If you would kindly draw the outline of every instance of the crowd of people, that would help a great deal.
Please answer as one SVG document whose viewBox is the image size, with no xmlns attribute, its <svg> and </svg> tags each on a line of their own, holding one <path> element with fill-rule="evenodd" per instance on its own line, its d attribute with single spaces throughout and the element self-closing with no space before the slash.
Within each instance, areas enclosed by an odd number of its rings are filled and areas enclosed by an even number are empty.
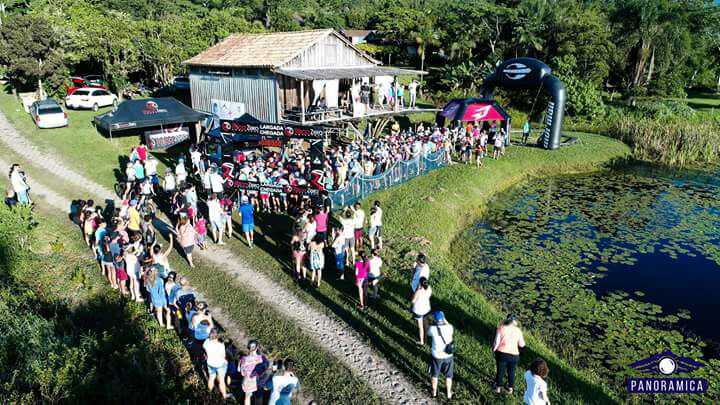
<svg viewBox="0 0 720 405">
<path fill-rule="evenodd" d="M 179 276 L 171 264 L 175 243 L 179 246 L 191 266 L 193 247 L 205 247 L 206 227 L 213 228 L 213 238 L 218 242 L 227 229 L 223 215 L 230 215 L 218 208 L 219 212 L 209 212 L 207 222 L 198 210 L 194 186 L 176 170 L 178 191 L 164 193 L 148 168 L 154 164 L 153 159 L 136 151 L 143 146 L 134 149 L 127 167 L 132 167 L 134 178 L 129 178 L 119 207 L 110 206 L 103 208 L 91 200 L 81 200 L 74 202 L 71 215 L 81 229 L 86 242 L 95 255 L 99 268 L 111 287 L 130 300 L 144 303 L 161 327 L 176 331 L 188 348 L 192 361 L 207 377 L 208 389 L 212 392 L 216 385 L 223 399 L 233 397 L 231 387 L 238 385 L 247 405 L 255 398 L 255 403 L 289 404 L 294 392 L 299 389 L 299 382 L 294 370 L 296 362 L 290 358 L 270 361 L 259 342 L 252 340 L 248 342 L 244 356 L 233 341 L 223 335 L 207 304 L 198 299 L 198 295 L 186 277 Z M 169 214 L 177 226 L 167 228 L 169 244 L 162 246 L 152 215 L 142 213 L 140 207 L 144 199 L 150 200 L 162 197 L 176 203 Z M 212 210 L 215 206 L 220 207 L 217 196 L 213 194 L 207 205 Z M 152 187 L 149 193 L 144 193 L 143 188 L 148 180 Z M 145 170 L 135 170 L 139 165 Z"/>
<path fill-rule="evenodd" d="M 132 149 L 125 167 L 120 206 L 102 208 L 90 200 L 76 202 L 73 215 L 110 286 L 131 300 L 144 302 L 162 327 L 175 330 L 186 341 L 194 363 L 204 363 L 210 392 L 217 385 L 222 397 L 229 398 L 229 385 L 240 381 L 246 404 L 256 395 L 273 404 L 287 402 L 299 385 L 291 359 L 270 362 L 257 341 L 249 341 L 244 357 L 231 340 L 222 336 L 206 303 L 198 300 L 186 277 L 179 277 L 169 264 L 176 243 L 190 266 L 194 266 L 193 249 L 207 249 L 209 241 L 219 245 L 233 236 L 232 214 L 237 211 L 242 227 L 242 236 L 250 249 L 254 244 L 255 214 L 257 210 L 289 213 L 294 219 L 289 244 L 293 275 L 298 283 L 307 283 L 313 288 L 321 288 L 325 266 L 332 266 L 337 280 L 351 279 L 357 290 L 357 306 L 362 311 L 367 310 L 371 300 L 379 300 L 383 261 L 383 210 L 379 201 L 374 201 L 367 213 L 360 202 L 334 210 L 327 191 L 340 187 L 355 175 L 377 175 L 397 162 L 443 150 L 461 162 L 470 163 L 474 152 L 478 167 L 487 152 L 488 138 L 494 141 L 493 158 L 503 157 L 506 134 L 493 123 L 487 128 L 471 123 L 465 126 L 446 128 L 419 126 L 401 131 L 395 126 L 386 138 L 354 141 L 348 145 L 330 147 L 324 163 L 328 183 L 318 199 L 302 195 L 253 193 L 228 187 L 226 170 L 236 169 L 212 164 L 200 148 L 193 144 L 188 151 L 191 160 L 187 166 L 184 154 L 160 177 L 157 172 L 158 162 L 142 144 Z M 453 398 L 452 383 L 454 371 L 454 330 L 443 312 L 432 306 L 432 289 L 428 259 L 422 252 L 416 258 L 410 285 L 410 308 L 418 329 L 417 345 L 431 344 L 429 369 L 433 397 L 437 395 L 439 376 L 444 375 L 447 399 Z M 240 170 L 233 174 L 243 180 L 266 182 L 284 181 L 297 186 L 312 179 L 308 158 L 301 150 L 290 148 L 263 156 L 235 158 Z M 525 344 L 515 316 L 509 317 L 498 329 L 493 348 L 497 366 L 495 391 L 512 393 L 520 350 Z M 525 376 L 528 388 L 524 400 L 528 404 L 547 404 L 547 363 L 538 359 Z M 26 177 L 17 164 L 10 169 L 11 196 L 20 204 L 30 204 Z M 167 227 L 169 243 L 162 247 L 154 224 L 154 205 L 161 205 L 173 225 Z"/>
</svg>

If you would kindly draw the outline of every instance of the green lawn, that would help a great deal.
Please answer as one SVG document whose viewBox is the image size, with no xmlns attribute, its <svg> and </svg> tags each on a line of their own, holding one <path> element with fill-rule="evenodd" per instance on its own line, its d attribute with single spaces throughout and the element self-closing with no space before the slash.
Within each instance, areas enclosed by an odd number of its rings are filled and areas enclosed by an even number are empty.
<svg viewBox="0 0 720 405">
<path fill-rule="evenodd" d="M 191 269 L 180 255 L 173 255 L 171 259 L 174 268 L 178 273 L 189 277 L 193 286 L 207 295 L 215 305 L 223 307 L 228 316 L 251 337 L 259 339 L 274 358 L 292 357 L 298 362 L 297 370 L 302 382 L 304 391 L 322 403 L 340 403 L 355 404 L 378 403 L 379 399 L 366 384 L 333 356 L 323 349 L 297 325 L 288 321 L 274 309 L 264 304 L 251 289 L 238 285 L 232 277 L 196 258 L 196 268 Z M 41 144 L 46 151 L 62 156 L 63 163 L 103 185 L 111 188 L 116 181 L 113 174 L 118 165 L 118 157 L 126 155 L 130 147 L 137 144 L 138 137 L 121 138 L 111 141 L 102 137 L 87 123 L 93 113 L 85 111 L 69 111 L 70 121 L 78 122 L 85 117 L 85 126 L 79 124 L 60 129 L 37 130 L 24 112 L 13 108 L 15 104 L 13 97 L 3 93 L 0 97 L 0 108 L 14 126 L 32 141 Z M 83 192 L 75 193 L 71 185 L 63 184 L 62 179 L 52 175 L 35 175 L 44 171 L 35 162 L 31 162 L 0 144 L 0 153 L 25 166 L 31 178 L 36 177 L 45 184 L 69 199 L 86 198 Z M 82 148 L 68 147 L 74 137 L 81 137 L 86 145 Z M 155 153 L 161 162 L 178 151 Z M 328 390 L 324 386 L 337 379 L 343 382 Z M 79 241 L 81 237 L 79 233 L 71 237 Z M 73 228 L 68 221 L 62 226 Z M 86 164 L 89 159 L 95 162 L 91 165 Z M 357 396 L 358 391 L 363 393 L 361 398 Z"/>
<path fill-rule="evenodd" d="M 687 102 L 689 106 L 697 110 L 702 111 L 718 111 L 720 108 L 720 93 L 693 92 L 689 92 L 687 98 L 683 99 L 676 99 L 678 100 Z"/>
<path fill-rule="evenodd" d="M 361 333 L 385 356 L 419 383 L 425 384 L 428 349 L 414 345 L 415 325 L 410 319 L 408 298 L 412 256 L 417 251 L 423 250 L 430 256 L 435 305 L 443 308 L 458 330 L 458 344 L 456 389 L 458 401 L 492 397 L 491 382 L 494 372 L 494 363 L 489 345 L 495 325 L 501 317 L 500 312 L 476 291 L 468 287 L 453 269 L 457 258 L 453 243 L 466 227 L 478 220 L 484 211 L 486 202 L 496 193 L 533 176 L 591 170 L 614 158 L 627 156 L 629 149 L 621 143 L 598 135 L 576 134 L 581 139 L 577 144 L 551 152 L 533 148 L 513 147 L 509 149 L 509 157 L 496 162 L 488 160 L 484 169 L 458 165 L 442 169 L 398 187 L 376 194 L 373 198 L 381 201 L 386 214 L 384 232 L 389 244 L 382 254 L 386 278 L 381 287 L 382 300 L 366 314 L 355 310 L 354 287 L 348 282 L 330 281 L 317 291 L 296 286 L 289 275 L 289 255 L 287 246 L 291 219 L 285 216 L 258 216 L 258 249 L 250 250 L 236 239 L 229 246 L 282 285 L 295 291 L 300 298 L 322 310 L 335 314 Z M 263 306 L 252 295 L 234 286 L 228 276 L 204 266 L 198 270 L 181 269 L 182 274 L 191 274 L 194 283 L 204 290 L 219 304 L 231 310 L 233 318 L 253 333 L 264 330 L 267 339 L 279 341 L 284 350 L 286 345 L 305 346 L 296 339 L 303 334 L 299 329 L 283 340 L 281 331 L 272 326 L 283 321 L 278 317 L 260 316 L 246 307 L 255 308 Z M 526 365 L 538 355 L 548 359 L 552 369 L 550 384 L 555 401 L 567 403 L 605 403 L 618 401 L 616 395 L 589 371 L 577 371 L 555 357 L 535 335 L 528 336 L 530 348 L 521 365 Z M 111 186 L 115 179 L 111 174 L 117 167 L 118 153 L 125 154 L 138 138 L 118 140 L 116 145 L 103 138 L 90 127 L 76 130 L 87 140 L 87 149 L 67 148 L 63 139 L 72 136 L 61 131 L 43 131 L 39 137 L 49 150 L 63 151 L 63 159 L 74 168 L 83 171 L 87 151 L 91 149 L 94 163 L 85 174 L 104 185 Z M 8 112 L 8 96 L 0 96 L 0 106 L 13 122 L 23 119 L 23 114 Z M 35 135 L 40 131 L 25 127 L 27 133 Z M 71 112 L 71 120 L 85 113 Z M 326 272 L 326 280 L 333 278 L 331 272 Z"/>
</svg>

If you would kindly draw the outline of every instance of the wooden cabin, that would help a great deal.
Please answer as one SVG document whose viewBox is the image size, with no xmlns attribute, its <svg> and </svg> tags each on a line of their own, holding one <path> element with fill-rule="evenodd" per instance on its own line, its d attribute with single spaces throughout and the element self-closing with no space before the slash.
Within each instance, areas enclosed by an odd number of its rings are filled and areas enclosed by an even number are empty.
<svg viewBox="0 0 720 405">
<path fill-rule="evenodd" d="M 265 122 L 288 122 L 308 124 L 319 124 L 394 114 L 411 110 L 397 106 L 384 106 L 380 103 L 366 103 L 362 96 L 369 88 L 380 97 L 396 85 L 396 76 L 419 75 L 420 71 L 387 67 L 356 47 L 344 37 L 332 29 L 253 34 L 234 34 L 183 63 L 188 66 L 192 105 L 194 109 L 211 113 L 213 99 L 240 103 L 244 104 L 246 112 Z"/>
</svg>

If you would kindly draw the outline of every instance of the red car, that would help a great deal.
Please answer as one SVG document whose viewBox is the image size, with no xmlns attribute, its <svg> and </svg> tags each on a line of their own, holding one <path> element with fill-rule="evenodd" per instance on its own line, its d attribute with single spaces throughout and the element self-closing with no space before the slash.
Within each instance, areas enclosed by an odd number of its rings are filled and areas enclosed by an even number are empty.
<svg viewBox="0 0 720 405">
<path fill-rule="evenodd" d="M 108 90 L 107 86 L 100 84 L 96 81 L 90 81 L 85 78 L 81 77 L 71 77 L 70 80 L 72 84 L 66 88 L 66 95 L 70 95 L 78 89 L 83 88 L 91 87 L 92 88 L 98 88 Z"/>
</svg>

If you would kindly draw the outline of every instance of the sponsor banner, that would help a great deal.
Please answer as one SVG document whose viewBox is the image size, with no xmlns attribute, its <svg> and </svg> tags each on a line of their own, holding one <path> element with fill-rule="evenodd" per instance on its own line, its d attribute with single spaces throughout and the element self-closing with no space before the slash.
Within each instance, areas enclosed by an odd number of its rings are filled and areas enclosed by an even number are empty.
<svg viewBox="0 0 720 405">
<path fill-rule="evenodd" d="M 186 127 L 178 131 L 164 132 L 145 132 L 145 138 L 146 144 L 150 150 L 165 149 L 181 143 L 190 138 L 189 132 Z"/>
<path fill-rule="evenodd" d="M 227 101 L 218 99 L 211 99 L 211 115 L 209 118 L 209 122 L 206 126 L 208 130 L 218 128 L 221 120 L 231 120 L 240 117 L 246 113 L 246 108 L 244 103 Z"/>
<path fill-rule="evenodd" d="M 482 104 L 478 103 L 476 104 L 469 104 L 466 109 L 463 116 L 462 121 L 498 121 L 502 121 L 506 119 L 490 104 Z"/>
<path fill-rule="evenodd" d="M 239 190 L 272 194 L 282 193 L 291 194 L 308 195 L 306 196 L 315 197 L 319 195 L 319 190 L 307 187 L 293 186 L 289 185 L 263 184 L 256 182 L 236 180 L 233 183 L 233 187 Z"/>
<path fill-rule="evenodd" d="M 299 139 L 324 139 L 324 130 L 312 127 L 295 125 L 286 125 L 266 123 L 253 124 L 224 119 L 220 121 L 220 128 L 221 132 L 251 136 L 261 136 L 266 139 L 271 138 L 286 139 L 290 138 Z"/>
</svg>

